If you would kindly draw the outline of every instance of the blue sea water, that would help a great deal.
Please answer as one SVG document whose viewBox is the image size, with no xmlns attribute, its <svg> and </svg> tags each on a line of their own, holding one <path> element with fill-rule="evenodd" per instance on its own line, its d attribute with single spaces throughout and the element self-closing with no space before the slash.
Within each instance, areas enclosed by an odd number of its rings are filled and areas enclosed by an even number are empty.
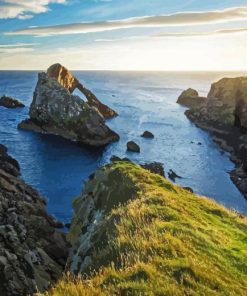
<svg viewBox="0 0 247 296">
<path fill-rule="evenodd" d="M 28 116 L 28 108 L 32 100 L 32 95 L 37 79 L 37 72 L 0 71 L 0 95 L 5 94 L 18 98 L 27 106 L 23 109 L 10 110 L 0 107 L 0 142 L 9 148 L 9 153 L 18 160 L 21 166 L 22 178 L 41 192 L 48 200 L 47 210 L 57 218 L 65 222 L 69 222 L 72 215 L 72 200 L 82 191 L 83 185 L 88 176 L 97 168 L 108 162 L 112 155 L 129 158 L 138 162 L 158 161 L 163 163 L 166 171 L 172 169 L 184 178 L 177 180 L 179 184 L 193 188 L 196 193 L 211 197 L 228 207 L 247 214 L 247 202 L 230 180 L 229 173 L 234 167 L 227 154 L 220 150 L 218 146 L 214 143 L 208 133 L 195 127 L 184 115 L 185 108 L 175 103 L 180 92 L 189 87 L 197 89 L 201 95 L 206 95 L 212 82 L 226 76 L 236 76 L 240 73 L 213 73 L 123 72 L 75 72 L 76 76 L 104 102 L 114 109 L 119 113 L 119 117 L 108 121 L 108 125 L 120 135 L 120 141 L 98 151 L 88 149 L 59 137 L 18 130 L 16 125 Z M 126 144 L 128 140 L 133 140 L 140 144 L 141 154 L 126 153 Z M 150 140 L 139 137 L 144 130 L 149 130 L 155 134 L 155 138 Z M 199 141 L 203 145 L 198 145 Z"/>
</svg>

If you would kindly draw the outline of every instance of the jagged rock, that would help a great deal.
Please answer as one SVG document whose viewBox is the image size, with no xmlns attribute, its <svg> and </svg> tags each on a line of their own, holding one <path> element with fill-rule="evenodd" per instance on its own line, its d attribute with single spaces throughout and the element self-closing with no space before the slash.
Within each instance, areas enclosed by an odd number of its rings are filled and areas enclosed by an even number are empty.
<svg viewBox="0 0 247 296">
<path fill-rule="evenodd" d="M 153 173 L 161 175 L 163 177 L 165 177 L 165 173 L 163 164 L 158 162 L 153 162 L 149 163 L 141 164 L 141 168 L 142 167 L 147 170 L 148 170 Z"/>
<path fill-rule="evenodd" d="M 57 221 L 46 213 L 45 208 L 46 201 L 30 186 L 16 176 L 19 171 L 19 166 L 17 162 L 7 155 L 7 149 L 1 145 L 0 148 L 0 280 L 0 296 L 25 295 L 29 295 L 39 291 L 43 291 L 48 288 L 51 284 L 61 276 L 68 256 L 68 245 L 65 240 L 65 236 L 56 229 Z"/>
<path fill-rule="evenodd" d="M 133 141 L 129 141 L 127 144 L 127 149 L 128 151 L 140 153 L 140 148 L 138 144 L 137 144 Z"/>
<path fill-rule="evenodd" d="M 12 109 L 17 108 L 21 108 L 25 107 L 25 105 L 19 101 L 13 98 L 3 95 L 0 99 L 0 106 L 7 108 L 11 108 Z"/>
<path fill-rule="evenodd" d="M 154 138 L 154 135 L 149 131 L 145 131 L 141 136 L 141 137 L 148 138 Z"/>
<path fill-rule="evenodd" d="M 90 106 L 77 96 L 72 95 L 69 91 L 58 83 L 56 79 L 50 77 L 45 73 L 39 73 L 38 80 L 33 99 L 29 112 L 30 118 L 19 124 L 19 128 L 40 132 L 58 135 L 71 140 L 92 146 L 103 146 L 119 139 L 118 135 L 107 127 L 103 118 L 96 108 Z"/>
<path fill-rule="evenodd" d="M 76 89 L 80 90 L 85 96 L 87 99 L 87 103 L 89 106 L 97 108 L 104 118 L 107 119 L 117 116 L 118 114 L 113 110 L 111 108 L 100 102 L 94 94 L 84 86 L 80 83 L 80 82 L 70 71 L 60 64 L 55 64 L 51 66 L 50 66 L 47 71 L 47 75 L 56 79 L 61 85 L 67 89 L 72 93 Z"/>
<path fill-rule="evenodd" d="M 192 107 L 197 106 L 205 102 L 206 100 L 206 98 L 202 97 L 200 97 L 197 91 L 191 88 L 188 89 L 182 92 L 177 101 L 177 103 L 183 105 L 187 107 Z"/>
</svg>

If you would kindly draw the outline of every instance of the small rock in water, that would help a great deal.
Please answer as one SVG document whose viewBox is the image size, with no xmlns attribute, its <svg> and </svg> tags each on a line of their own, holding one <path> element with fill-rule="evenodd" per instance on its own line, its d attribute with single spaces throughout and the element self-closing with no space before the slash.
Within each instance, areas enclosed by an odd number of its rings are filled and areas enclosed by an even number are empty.
<svg viewBox="0 0 247 296">
<path fill-rule="evenodd" d="M 7 108 L 11 108 L 12 109 L 17 108 L 21 108 L 25 107 L 25 105 L 19 101 L 11 97 L 10 97 L 3 95 L 0 99 L 0 106 Z"/>
<path fill-rule="evenodd" d="M 149 131 L 145 131 L 141 136 L 141 137 L 148 138 L 154 138 L 154 135 Z"/>
<path fill-rule="evenodd" d="M 133 141 L 129 141 L 127 144 L 127 149 L 128 151 L 140 153 L 140 146 Z"/>
<path fill-rule="evenodd" d="M 170 168 L 170 172 L 169 170 L 168 175 L 169 179 L 173 181 L 174 183 L 176 181 L 176 177 L 177 178 L 181 179 L 182 177 L 178 175 L 172 170 Z"/>
</svg>

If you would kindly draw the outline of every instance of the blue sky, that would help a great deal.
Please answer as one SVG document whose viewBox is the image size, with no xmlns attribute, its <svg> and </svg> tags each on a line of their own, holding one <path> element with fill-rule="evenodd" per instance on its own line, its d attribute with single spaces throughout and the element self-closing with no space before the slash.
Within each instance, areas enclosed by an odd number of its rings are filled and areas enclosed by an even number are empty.
<svg viewBox="0 0 247 296">
<path fill-rule="evenodd" d="M 12 0 L 0 0 L 0 69 L 45 69 L 52 63 L 59 62 L 72 69 L 129 70 L 246 70 L 247 60 L 245 52 L 247 41 L 247 0 L 186 0 L 130 0 L 24 0 L 20 1 Z"/>
</svg>

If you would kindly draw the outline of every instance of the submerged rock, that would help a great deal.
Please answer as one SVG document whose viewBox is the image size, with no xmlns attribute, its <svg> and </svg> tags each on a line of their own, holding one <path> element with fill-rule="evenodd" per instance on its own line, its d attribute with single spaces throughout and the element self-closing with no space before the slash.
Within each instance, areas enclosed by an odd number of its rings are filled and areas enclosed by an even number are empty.
<svg viewBox="0 0 247 296">
<path fill-rule="evenodd" d="M 7 108 L 11 108 L 12 109 L 17 108 L 21 108 L 25 107 L 25 105 L 16 99 L 14 99 L 14 98 L 3 95 L 0 99 L 0 106 Z"/>
<path fill-rule="evenodd" d="M 192 107 L 197 106 L 205 102 L 206 98 L 202 97 L 200 97 L 197 91 L 191 88 L 188 89 L 182 92 L 177 101 L 177 103 L 183 105 L 187 107 Z"/>
<path fill-rule="evenodd" d="M 40 132 L 58 135 L 70 140 L 92 146 L 103 146 L 119 139 L 119 136 L 106 125 L 103 116 L 93 107 L 91 107 L 79 97 L 71 94 L 67 89 L 60 85 L 56 79 L 50 77 L 45 73 L 39 73 L 38 80 L 29 113 L 31 119 L 28 119 L 19 124 L 19 128 Z"/>
<path fill-rule="evenodd" d="M 0 286 L 0 296 L 25 295 L 30 295 L 36 292 L 45 290 L 55 281 L 61 276 L 68 256 L 68 245 L 65 240 L 65 236 L 55 228 L 59 224 L 55 219 L 47 214 L 45 210 L 45 201 L 36 190 L 17 177 L 19 173 L 19 164 L 7 154 L 7 150 L 4 146 L 0 145 L 0 277 L 1 281 Z"/>
<path fill-rule="evenodd" d="M 150 131 L 145 131 L 141 136 L 141 137 L 148 138 L 154 138 L 153 132 L 152 134 Z"/>
<path fill-rule="evenodd" d="M 133 152 L 140 153 L 140 146 L 133 141 L 129 141 L 127 144 L 127 150 Z"/>
<path fill-rule="evenodd" d="M 47 73 L 48 76 L 54 78 L 64 87 L 69 90 L 70 94 L 71 93 L 76 89 L 80 90 L 87 99 L 87 103 L 89 106 L 97 108 L 97 109 L 102 115 L 105 119 L 108 119 L 117 116 L 118 114 L 113 110 L 109 107 L 104 104 L 88 89 L 80 83 L 80 82 L 70 71 L 60 64 L 54 64 L 48 68 Z"/>
</svg>

